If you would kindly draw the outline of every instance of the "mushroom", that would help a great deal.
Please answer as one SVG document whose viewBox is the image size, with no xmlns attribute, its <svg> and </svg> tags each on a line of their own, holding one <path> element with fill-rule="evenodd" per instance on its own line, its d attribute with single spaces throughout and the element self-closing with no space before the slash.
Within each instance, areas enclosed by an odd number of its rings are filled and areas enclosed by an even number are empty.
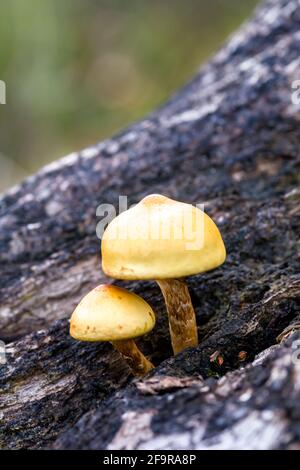
<svg viewBox="0 0 300 470">
<path fill-rule="evenodd" d="M 116 279 L 135 280 L 156 280 L 161 290 L 165 300 L 168 314 L 171 339 L 174 355 L 189 347 L 195 347 L 198 343 L 198 337 L 196 319 L 189 292 L 184 277 L 214 269 L 224 262 L 226 255 L 225 247 L 220 232 L 211 218 L 197 207 L 184 203 L 178 202 L 164 196 L 154 194 L 146 197 L 133 207 L 113 219 L 104 232 L 102 240 L 102 266 L 105 274 Z"/>
<path fill-rule="evenodd" d="M 111 285 L 99 285 L 87 294 L 80 302 L 72 314 L 70 322 L 70 334 L 75 340 L 90 341 L 110 341 L 126 360 L 134 375 L 139 376 L 144 375 L 154 367 L 152 363 L 146 358 L 138 348 L 133 339 L 141 336 L 151 331 L 155 324 L 155 315 L 149 304 L 137 295 L 122 288 Z"/>
</svg>

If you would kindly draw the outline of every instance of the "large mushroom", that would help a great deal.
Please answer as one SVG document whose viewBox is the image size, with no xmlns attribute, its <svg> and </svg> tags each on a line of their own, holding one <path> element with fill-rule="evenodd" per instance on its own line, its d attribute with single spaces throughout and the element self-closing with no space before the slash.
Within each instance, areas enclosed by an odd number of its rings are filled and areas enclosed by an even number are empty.
<svg viewBox="0 0 300 470">
<path fill-rule="evenodd" d="M 155 324 L 155 315 L 150 305 L 139 296 L 124 289 L 111 285 L 99 285 L 87 294 L 80 302 L 71 316 L 70 325 L 70 334 L 74 339 L 84 341 L 110 341 L 126 360 L 131 369 L 133 374 L 139 376 L 144 375 L 154 367 L 152 363 L 144 356 L 135 343 L 134 339 L 143 335 L 151 331 Z"/>
<path fill-rule="evenodd" d="M 184 277 L 214 269 L 224 262 L 226 255 L 225 247 L 220 232 L 211 218 L 200 209 L 192 205 L 175 201 L 161 195 L 148 195 L 136 205 L 113 219 L 104 232 L 102 240 L 102 266 L 105 274 L 116 279 L 133 280 L 156 280 L 163 294 L 167 307 L 172 345 L 174 354 L 178 353 L 188 347 L 195 347 L 198 343 L 197 325 L 194 311 L 188 289 Z"/>
</svg>

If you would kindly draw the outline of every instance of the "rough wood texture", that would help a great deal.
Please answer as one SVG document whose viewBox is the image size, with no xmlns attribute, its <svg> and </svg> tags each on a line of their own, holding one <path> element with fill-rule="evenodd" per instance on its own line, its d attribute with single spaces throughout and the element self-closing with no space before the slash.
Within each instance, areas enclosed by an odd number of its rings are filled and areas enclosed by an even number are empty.
<svg viewBox="0 0 300 470">
<path fill-rule="evenodd" d="M 293 362 L 290 347 L 281 346 L 274 350 L 267 351 L 252 364 L 244 369 L 229 373 L 220 380 L 209 379 L 205 381 L 188 377 L 178 378 L 166 375 L 161 376 L 158 368 L 153 377 L 131 385 L 122 391 L 118 392 L 96 410 L 91 411 L 84 415 L 74 427 L 59 438 L 53 447 L 60 449 L 124 449 L 128 450 L 139 449 L 155 450 L 208 449 L 228 450 L 241 449 L 299 449 L 300 431 L 299 423 L 300 415 L 300 403 L 299 399 L 300 387 L 300 357 L 297 365 Z M 300 334 L 290 339 L 300 341 Z"/>
<path fill-rule="evenodd" d="M 143 447 L 162 448 L 229 447 L 295 448 L 299 442 L 300 369 L 292 360 L 294 351 L 291 339 L 263 356 L 259 364 L 251 364 L 257 354 L 276 344 L 278 335 L 299 326 L 300 318 L 299 234 L 300 218 L 300 106 L 291 102 L 291 82 L 300 78 L 300 6 L 298 0 L 268 0 L 216 56 L 197 74 L 196 78 L 159 110 L 114 138 L 51 165 L 4 195 L 0 202 L 0 244 L 1 282 L 0 330 L 2 339 L 13 342 L 7 365 L 0 366 L 0 446 L 11 448 L 39 448 L 49 446 L 73 448 Z M 170 359 L 171 350 L 163 299 L 155 283 L 141 282 L 118 283 L 143 296 L 152 305 L 158 316 L 157 327 L 138 344 L 158 368 L 151 373 L 152 378 L 130 383 L 128 368 L 110 345 L 77 343 L 68 337 L 66 320 L 80 296 L 105 278 L 100 269 L 99 240 L 95 236 L 96 208 L 101 202 L 117 204 L 119 194 L 128 195 L 131 204 L 154 191 L 187 202 L 205 202 L 206 211 L 216 221 L 223 235 L 228 254 L 226 263 L 220 268 L 204 275 L 191 277 L 188 281 L 199 327 L 200 346 Z"/>
</svg>

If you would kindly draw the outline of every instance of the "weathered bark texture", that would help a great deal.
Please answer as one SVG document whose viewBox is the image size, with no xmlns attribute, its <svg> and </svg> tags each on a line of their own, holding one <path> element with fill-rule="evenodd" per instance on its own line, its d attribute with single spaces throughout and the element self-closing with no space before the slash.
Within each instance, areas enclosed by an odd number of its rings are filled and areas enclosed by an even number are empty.
<svg viewBox="0 0 300 470">
<path fill-rule="evenodd" d="M 152 378 L 132 384 L 114 395 L 97 409 L 86 413 L 75 426 L 57 440 L 55 448 L 88 449 L 145 449 L 149 450 L 214 449 L 233 450 L 282 448 L 299 449 L 300 431 L 299 423 L 300 415 L 300 403 L 299 399 L 300 387 L 300 356 L 296 365 L 289 347 L 282 346 L 266 352 L 253 363 L 245 368 L 227 374 L 221 380 L 209 379 L 205 380 L 188 377 L 177 378 L 172 375 L 160 375 L 160 367 Z M 300 333 L 291 337 L 290 341 L 300 341 Z M 172 359 L 169 364 L 172 371 Z"/>
<path fill-rule="evenodd" d="M 278 334 L 300 327 L 299 229 L 300 225 L 300 106 L 292 102 L 292 82 L 300 77 L 300 4 L 298 0 L 267 0 L 251 19 L 197 75 L 194 80 L 155 113 L 117 136 L 47 167 L 4 195 L 0 201 L 0 256 L 1 270 L 0 293 L 0 332 L 12 351 L 6 365 L 0 366 L 0 446 L 4 448 L 198 448 L 295 448 L 300 445 L 300 368 L 295 357 L 297 333 L 276 348 Z M 100 243 L 95 234 L 97 206 L 102 203 L 118 204 L 118 195 L 128 195 L 131 204 L 154 191 L 190 203 L 205 202 L 206 211 L 219 225 L 228 253 L 226 263 L 217 270 L 188 280 L 199 327 L 199 346 L 172 358 L 164 303 L 158 287 L 150 282 L 118 282 L 141 295 L 153 306 L 158 318 L 157 327 L 138 344 L 157 367 L 147 379 L 132 382 L 128 368 L 110 345 L 78 343 L 69 338 L 67 318 L 82 295 L 105 279 L 100 267 Z M 258 353 L 264 354 L 258 361 L 252 362 Z"/>
</svg>

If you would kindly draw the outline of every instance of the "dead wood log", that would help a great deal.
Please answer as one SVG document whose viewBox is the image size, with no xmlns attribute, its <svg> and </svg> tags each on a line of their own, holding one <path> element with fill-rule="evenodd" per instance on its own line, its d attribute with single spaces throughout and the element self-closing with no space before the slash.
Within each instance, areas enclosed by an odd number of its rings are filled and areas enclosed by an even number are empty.
<svg viewBox="0 0 300 470">
<path fill-rule="evenodd" d="M 258 371 L 251 363 L 257 354 L 275 344 L 277 336 L 292 324 L 297 328 L 299 317 L 300 280 L 299 275 L 300 159 L 299 106 L 292 101 L 292 82 L 300 77 L 300 7 L 298 0 L 267 0 L 211 61 L 202 68 L 195 78 L 163 107 L 119 135 L 50 165 L 3 195 L 0 201 L 0 335 L 12 351 L 6 365 L 0 366 L 0 446 L 6 448 L 43 448 L 49 446 L 90 448 L 121 445 L 118 437 L 127 422 L 121 413 L 133 413 L 142 406 L 141 392 L 128 385 L 128 370 L 111 346 L 78 344 L 68 337 L 66 319 L 81 296 L 105 278 L 100 269 L 100 243 L 95 234 L 97 206 L 102 203 L 118 204 L 118 195 L 127 195 L 132 204 L 147 194 L 157 192 L 190 203 L 205 202 L 206 211 L 218 223 L 229 254 L 226 263 L 218 270 L 188 279 L 199 326 L 200 346 L 168 361 L 171 352 L 163 301 L 155 284 L 146 282 L 119 283 L 142 295 L 154 307 L 158 317 L 158 327 L 139 344 L 159 368 L 153 373 L 167 376 L 165 380 L 188 384 L 179 393 L 178 417 L 174 420 L 160 410 L 157 401 L 153 400 L 153 415 L 146 414 L 147 427 L 154 434 L 142 441 L 127 446 L 177 446 L 179 441 L 172 434 L 168 442 L 169 428 L 193 414 L 187 401 L 198 404 L 199 387 L 209 387 L 211 382 L 195 385 L 193 381 L 200 375 L 206 380 L 223 376 L 226 385 L 234 377 L 237 382 L 248 383 L 248 375 Z M 262 364 L 262 368 L 293 375 L 292 396 L 299 399 L 299 370 L 286 360 L 292 349 L 282 346 Z M 108 410 L 128 396 L 137 400 L 137 408 L 121 407 L 110 432 L 96 440 L 90 426 L 106 418 L 101 404 L 104 399 Z M 280 397 L 282 412 L 276 415 L 284 429 L 299 426 L 299 414 L 286 412 L 284 383 Z M 244 406 L 230 390 L 224 397 L 224 406 L 234 402 L 234 409 L 243 413 Z M 184 442 L 189 446 L 213 446 L 205 437 L 194 441 L 191 422 L 191 434 Z M 266 447 L 295 446 L 296 430 L 292 439 L 284 442 L 276 437 Z M 215 383 L 208 396 L 222 407 L 222 398 L 215 396 L 222 383 Z M 209 418 L 211 409 L 204 399 L 200 410 Z M 250 369 L 231 372 L 241 366 L 241 357 Z M 167 435 L 156 432 L 157 419 Z M 214 427 L 214 439 L 224 442 Z M 178 433 L 188 433 L 187 428 L 178 426 Z M 266 382 L 261 382 L 260 394 L 264 393 Z"/>
<path fill-rule="evenodd" d="M 299 400 L 300 388 L 300 353 L 297 362 L 293 359 L 292 344 L 300 343 L 300 333 L 288 339 L 287 344 L 273 347 L 266 351 L 247 367 L 228 373 L 219 380 L 185 377 L 180 378 L 166 375 L 164 370 L 157 369 L 152 377 L 137 382 L 118 392 L 98 408 L 86 413 L 73 428 L 61 436 L 53 447 L 57 449 L 155 450 L 245 450 L 300 449 L 300 431 L 299 423 L 300 415 L 300 404 Z M 168 360 L 171 371 L 174 359 Z"/>
</svg>

